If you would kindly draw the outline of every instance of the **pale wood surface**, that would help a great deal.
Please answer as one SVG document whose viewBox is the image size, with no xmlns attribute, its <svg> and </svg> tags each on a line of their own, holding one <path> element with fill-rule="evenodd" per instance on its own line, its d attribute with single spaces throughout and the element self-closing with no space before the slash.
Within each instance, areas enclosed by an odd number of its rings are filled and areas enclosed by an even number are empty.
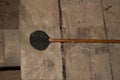
<svg viewBox="0 0 120 80">
<path fill-rule="evenodd" d="M 120 39 L 120 0 L 103 0 L 104 13 L 105 17 L 106 31 L 108 39 Z M 109 51 L 111 59 L 110 58 L 112 70 L 113 80 L 120 80 L 120 75 L 119 77 L 120 71 L 120 44 L 111 44 L 107 45 L 109 46 Z"/>
<path fill-rule="evenodd" d="M 70 44 L 65 44 L 64 49 L 66 56 L 66 79 L 69 80 L 112 80 L 111 73 L 110 65 L 108 48 L 106 44 L 88 44 L 82 43 L 84 44 L 72 43 L 68 43 Z M 103 16 L 102 9 L 101 0 L 65 0 L 61 0 L 62 3 L 61 8 L 62 6 L 62 11 L 63 17 L 62 15 L 63 23 L 63 34 L 64 38 L 81 39 L 106 39 L 104 27 Z"/>
<path fill-rule="evenodd" d="M 47 49 L 43 51 L 39 51 L 31 47 L 29 40 L 30 34 L 34 31 L 38 30 L 42 30 L 46 32 L 46 33 L 51 36 L 49 37 L 60 38 L 59 18 L 58 3 L 58 1 L 56 0 L 20 0 L 20 4 L 19 9 L 20 9 L 19 13 L 20 19 L 20 23 L 21 41 L 21 60 L 22 78 L 24 80 L 62 80 L 62 60 L 61 51 L 61 47 L 60 43 L 52 44 L 51 43 Z"/>
<path fill-rule="evenodd" d="M 5 29 L 4 32 L 4 46 L 2 47 L 6 48 L 2 50 L 4 50 L 4 63 L 0 64 L 0 67 L 11 66 L 20 66 L 20 43 L 19 30 L 17 29 Z"/>
</svg>

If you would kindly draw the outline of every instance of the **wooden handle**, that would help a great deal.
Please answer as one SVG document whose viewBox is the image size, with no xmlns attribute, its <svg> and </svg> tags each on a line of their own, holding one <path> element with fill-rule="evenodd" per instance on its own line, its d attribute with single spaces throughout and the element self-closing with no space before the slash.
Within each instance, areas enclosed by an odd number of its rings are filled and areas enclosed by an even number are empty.
<svg viewBox="0 0 120 80">
<path fill-rule="evenodd" d="M 68 43 L 72 42 L 73 43 L 120 43 L 120 40 L 105 40 L 91 39 L 49 39 L 49 42 L 57 42 Z"/>
</svg>

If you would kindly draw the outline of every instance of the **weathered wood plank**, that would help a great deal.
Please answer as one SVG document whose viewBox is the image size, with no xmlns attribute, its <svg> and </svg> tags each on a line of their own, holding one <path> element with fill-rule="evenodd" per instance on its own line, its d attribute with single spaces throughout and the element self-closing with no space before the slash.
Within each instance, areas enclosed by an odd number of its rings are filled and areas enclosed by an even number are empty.
<svg viewBox="0 0 120 80">
<path fill-rule="evenodd" d="M 0 64 L 3 63 L 4 63 L 4 52 L 5 54 L 4 50 L 5 52 L 4 41 L 4 34 L 3 29 L 0 29 Z"/>
<path fill-rule="evenodd" d="M 0 67 L 3 66 L 13 66 L 20 65 L 20 61 L 19 63 L 20 59 L 19 61 L 20 57 L 19 54 L 16 53 L 19 53 L 19 44 L 18 46 L 19 42 L 19 30 L 17 30 L 19 26 L 19 22 L 18 18 L 19 20 L 18 13 L 18 0 L 1 0 L 0 3 L 0 29 L 4 31 L 2 31 L 0 32 L 1 38 L 0 36 L 1 41 L 0 45 L 4 48 L 1 48 L 2 52 L 1 54 L 3 54 L 0 57 L 4 57 L 3 56 L 5 57 L 5 62 L 1 64 L 0 63 Z M 16 34 L 14 33 L 17 32 Z M 4 38 L 6 39 L 3 39 Z"/>
<path fill-rule="evenodd" d="M 58 1 L 56 0 L 20 0 L 20 7 L 19 5 L 20 12 L 19 10 L 20 18 L 20 22 L 21 40 L 21 59 L 22 77 L 23 80 L 62 80 L 62 64 L 61 51 L 61 47 L 60 43 L 50 44 L 48 48 L 47 49 L 43 51 L 39 51 L 31 47 L 30 43 L 29 42 L 29 37 L 32 32 L 38 30 L 42 30 L 46 32 L 46 33 L 51 36 L 49 37 L 60 38 L 59 17 L 58 5 Z"/>
<path fill-rule="evenodd" d="M 103 4 L 104 10 L 105 20 L 107 32 L 108 39 L 120 39 L 120 29 L 119 31 L 120 25 L 120 0 L 103 0 Z M 109 50 L 111 59 L 111 63 L 113 78 L 113 80 L 120 80 L 120 75 L 119 77 L 120 71 L 120 44 L 109 44 Z"/>
<path fill-rule="evenodd" d="M 112 79 L 111 76 L 110 66 L 108 49 L 106 44 L 95 44 L 75 43 L 67 44 L 65 44 L 64 48 L 66 55 L 66 76 L 67 80 L 110 80 Z M 63 23 L 63 28 L 64 38 L 69 38 L 78 39 L 76 38 L 85 39 L 104 39 L 106 38 L 105 33 L 103 20 L 102 9 L 101 0 L 60 0 L 62 1 L 62 5 Z"/>
<path fill-rule="evenodd" d="M 18 29 L 19 28 L 18 24 L 19 26 L 19 22 L 18 9 L 18 2 L 19 4 L 18 0 L 1 0 L 0 3 L 0 18 L 2 18 L 2 22 L 4 26 L 4 29 Z M 0 28 L 1 28 L 1 27 L 0 26 Z M 3 27 L 2 26 L 2 28 L 3 28 Z"/>
<path fill-rule="evenodd" d="M 5 50 L 4 48 L 5 52 L 4 54 L 5 56 L 5 62 L 1 64 L 0 63 L 0 67 L 7 66 L 20 66 L 20 45 L 19 30 L 18 29 L 14 30 L 16 29 L 11 30 L 13 29 L 5 29 L 4 32 L 4 41 L 5 45 L 4 43 L 5 47 Z"/>
<path fill-rule="evenodd" d="M 4 46 L 4 32 L 3 28 L 4 26 L 3 15 L 2 10 L 3 12 L 3 7 L 0 7 L 0 60 L 0 64 L 4 62 L 4 51 L 5 47 Z M 0 2 L 0 6 L 2 5 Z"/>
<path fill-rule="evenodd" d="M 4 80 L 2 79 L 7 80 L 21 80 L 20 71 L 0 71 L 0 80 Z"/>
</svg>

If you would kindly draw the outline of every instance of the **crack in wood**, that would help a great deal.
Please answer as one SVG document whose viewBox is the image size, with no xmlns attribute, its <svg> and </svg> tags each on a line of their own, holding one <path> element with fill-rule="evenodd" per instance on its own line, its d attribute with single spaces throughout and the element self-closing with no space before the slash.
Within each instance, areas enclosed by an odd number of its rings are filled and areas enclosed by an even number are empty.
<svg viewBox="0 0 120 80">
<path fill-rule="evenodd" d="M 105 15 L 103 3 L 103 0 L 101 0 L 102 11 L 103 19 L 104 26 L 105 34 L 106 39 L 108 39 L 108 30 L 106 24 Z M 112 80 L 114 80 L 113 72 L 112 68 L 111 57 L 109 46 L 109 43 L 107 43 L 107 45 L 109 56 L 109 60 L 110 70 L 112 78 Z M 109 6 L 109 7 L 105 9 L 106 11 L 113 6 Z"/>
<path fill-rule="evenodd" d="M 65 68 L 66 63 L 65 58 L 64 45 L 65 44 L 61 43 L 61 49 L 62 59 L 62 63 L 63 75 L 63 80 L 66 80 L 66 66 Z M 63 29 L 62 25 L 63 25 L 62 17 L 62 13 L 61 4 L 61 0 L 58 0 L 58 4 L 59 12 L 59 19 L 60 31 L 61 38 L 63 38 Z"/>
<path fill-rule="evenodd" d="M 108 6 L 105 10 L 108 11 L 111 7 L 112 9 L 112 6 Z"/>
</svg>

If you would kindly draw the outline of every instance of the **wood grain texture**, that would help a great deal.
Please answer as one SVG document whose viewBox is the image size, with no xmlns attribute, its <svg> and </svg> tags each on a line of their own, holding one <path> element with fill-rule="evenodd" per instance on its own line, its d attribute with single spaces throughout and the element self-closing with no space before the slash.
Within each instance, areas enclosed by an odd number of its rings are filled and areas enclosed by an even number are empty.
<svg viewBox="0 0 120 80">
<path fill-rule="evenodd" d="M 91 44 L 81 43 L 83 44 L 77 43 L 68 43 L 70 44 L 65 44 L 64 48 L 66 56 L 66 79 L 69 80 L 110 80 L 112 79 L 111 75 L 109 57 L 108 48 L 106 44 L 99 43 L 95 44 Z M 81 39 L 106 39 L 104 27 L 103 17 L 102 10 L 101 0 L 61 0 L 62 14 L 63 24 L 63 28 L 64 38 Z"/>
<path fill-rule="evenodd" d="M 104 16 L 106 27 L 106 32 L 108 39 L 120 39 L 120 29 L 119 31 L 120 25 L 120 0 L 115 0 L 117 1 L 111 0 L 102 0 L 103 2 L 104 15 L 105 17 Z M 113 80 L 120 80 L 120 75 L 119 77 L 120 69 L 120 44 L 109 44 L 109 50 L 111 59 L 111 63 L 113 78 Z"/>
<path fill-rule="evenodd" d="M 50 44 L 48 48 L 47 49 L 43 51 L 39 51 L 35 49 L 32 47 L 31 46 L 29 41 L 29 37 L 32 32 L 38 30 L 42 30 L 46 32 L 51 37 L 60 38 L 59 17 L 58 5 L 58 1 L 56 0 L 20 0 L 20 5 L 19 7 L 20 11 L 19 12 L 20 16 L 20 23 L 21 41 L 21 60 L 22 78 L 24 80 L 62 80 L 62 64 L 61 49 L 61 45 L 60 43 Z"/>
</svg>

